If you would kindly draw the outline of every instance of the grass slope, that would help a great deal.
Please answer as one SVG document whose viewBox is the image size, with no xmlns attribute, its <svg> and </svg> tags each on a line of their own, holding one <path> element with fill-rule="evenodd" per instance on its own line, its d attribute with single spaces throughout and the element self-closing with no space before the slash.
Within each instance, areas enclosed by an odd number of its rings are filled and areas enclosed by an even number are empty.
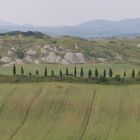
<svg viewBox="0 0 140 140">
<path fill-rule="evenodd" d="M 140 93 L 139 95 L 140 85 L 126 86 L 108 86 L 88 85 L 57 83 L 42 83 L 40 84 L 0 84 L 0 139 L 5 140 L 98 140 L 139 140 L 140 136 L 140 110 L 139 112 L 140 102 L 139 103 Z"/>
</svg>

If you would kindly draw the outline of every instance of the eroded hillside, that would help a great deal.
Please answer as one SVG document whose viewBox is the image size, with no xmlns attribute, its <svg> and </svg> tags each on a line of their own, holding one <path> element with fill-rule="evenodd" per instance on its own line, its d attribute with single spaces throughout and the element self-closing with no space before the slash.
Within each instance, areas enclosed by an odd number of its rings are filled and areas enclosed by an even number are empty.
<svg viewBox="0 0 140 140">
<path fill-rule="evenodd" d="M 113 38 L 111 39 L 107 39 L 87 40 L 79 38 L 66 36 L 53 38 L 42 34 L 35 34 L 33 33 L 27 34 L 20 32 L 15 32 L 17 33 L 5 34 L 1 35 L 0 38 L 0 63 L 4 65 L 17 64 L 25 64 L 23 63 L 30 64 L 50 63 L 67 64 L 73 64 L 96 63 L 135 63 L 140 64 L 140 38 L 118 39 Z"/>
</svg>

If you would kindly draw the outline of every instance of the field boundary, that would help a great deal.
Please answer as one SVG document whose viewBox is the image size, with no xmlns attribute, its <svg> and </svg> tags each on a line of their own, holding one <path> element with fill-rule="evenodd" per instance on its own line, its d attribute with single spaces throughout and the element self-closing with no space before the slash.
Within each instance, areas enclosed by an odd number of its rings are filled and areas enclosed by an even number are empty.
<svg viewBox="0 0 140 140">
<path fill-rule="evenodd" d="M 101 76 L 97 78 L 96 77 L 92 77 L 90 78 L 86 77 L 80 78 L 82 77 L 75 77 L 77 78 L 69 76 L 64 77 L 56 76 L 57 75 L 53 76 L 48 76 L 46 77 L 42 75 L 43 76 L 39 75 L 38 76 L 32 75 L 33 76 L 21 75 L 23 76 L 19 75 L 12 76 L 4 75 L 0 75 L 0 83 L 35 83 L 52 82 L 56 82 L 73 83 L 87 84 L 91 84 L 108 85 L 129 85 L 140 84 L 140 77 L 131 78 L 133 77 L 126 78 L 122 77 L 121 78 L 118 74 L 119 77 L 113 77 L 111 78 L 107 77 L 105 78 Z"/>
<path fill-rule="evenodd" d="M 24 119 L 20 125 L 10 137 L 9 140 L 12 140 L 20 130 L 21 130 L 25 123 L 27 119 L 32 107 L 34 103 L 41 94 L 43 90 L 43 86 L 42 89 L 41 87 L 39 91 L 33 99 L 32 99 L 30 104 L 26 112 Z"/>
<path fill-rule="evenodd" d="M 89 113 L 86 124 L 85 125 L 84 129 L 79 139 L 79 140 L 83 140 L 83 138 L 87 129 L 90 119 L 91 115 L 94 105 L 97 94 L 97 88 L 93 94 L 92 100 L 90 108 Z"/>
</svg>

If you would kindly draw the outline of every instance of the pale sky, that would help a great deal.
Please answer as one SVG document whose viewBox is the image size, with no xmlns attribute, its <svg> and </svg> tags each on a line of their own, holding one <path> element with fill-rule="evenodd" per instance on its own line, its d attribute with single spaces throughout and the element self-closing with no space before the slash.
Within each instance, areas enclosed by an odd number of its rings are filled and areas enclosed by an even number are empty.
<svg viewBox="0 0 140 140">
<path fill-rule="evenodd" d="M 11 22 L 21 24 L 29 23 L 35 25 L 42 25 L 46 26 L 55 25 L 75 25 L 89 20 L 102 19 L 115 20 L 119 20 L 127 18 L 140 18 L 140 0 L 0 0 L 0 20 L 8 21 Z"/>
</svg>

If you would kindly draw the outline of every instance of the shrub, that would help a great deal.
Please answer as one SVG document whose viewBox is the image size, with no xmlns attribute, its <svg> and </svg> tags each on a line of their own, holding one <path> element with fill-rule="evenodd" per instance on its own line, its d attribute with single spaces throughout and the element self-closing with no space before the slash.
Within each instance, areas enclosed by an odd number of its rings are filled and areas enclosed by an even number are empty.
<svg viewBox="0 0 140 140">
<path fill-rule="evenodd" d="M 106 77 L 102 76 L 100 76 L 98 81 L 101 82 L 106 82 L 107 81 Z"/>
<path fill-rule="evenodd" d="M 16 57 L 20 59 L 23 59 L 25 55 L 23 51 L 19 49 L 16 51 Z"/>
<path fill-rule="evenodd" d="M 121 77 L 118 73 L 116 76 L 115 74 L 115 80 L 117 81 L 121 81 Z"/>
</svg>

